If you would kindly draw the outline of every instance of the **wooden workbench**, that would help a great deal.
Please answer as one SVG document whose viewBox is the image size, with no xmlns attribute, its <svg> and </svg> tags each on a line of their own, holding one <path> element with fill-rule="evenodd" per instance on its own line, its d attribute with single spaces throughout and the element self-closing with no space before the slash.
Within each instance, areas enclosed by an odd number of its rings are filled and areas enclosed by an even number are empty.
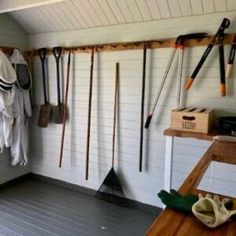
<svg viewBox="0 0 236 236">
<path fill-rule="evenodd" d="M 149 229 L 146 234 L 148 236 L 214 236 L 236 236 L 236 221 L 228 222 L 216 229 L 210 229 L 197 220 L 194 215 L 188 215 L 169 209 L 165 209 L 158 217 Z M 191 193 L 197 194 L 200 192 L 206 193 L 198 190 L 196 188 L 209 165 L 210 165 L 211 161 L 215 161 L 232 164 L 236 164 L 236 142 L 230 142 L 214 141 L 207 151 L 195 167 L 179 189 L 180 193 L 185 195 Z M 234 207 L 232 208 L 236 209 L 236 198 L 233 199 Z"/>
</svg>

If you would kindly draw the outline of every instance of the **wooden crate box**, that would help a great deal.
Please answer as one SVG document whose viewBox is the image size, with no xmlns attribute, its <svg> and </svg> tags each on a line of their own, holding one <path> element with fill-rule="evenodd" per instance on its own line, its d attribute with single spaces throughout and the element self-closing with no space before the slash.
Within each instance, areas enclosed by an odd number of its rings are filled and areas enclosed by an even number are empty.
<svg viewBox="0 0 236 236">
<path fill-rule="evenodd" d="M 182 107 L 184 108 L 179 108 L 172 110 L 171 115 L 171 129 L 180 130 L 203 133 L 208 133 L 210 130 L 212 126 L 213 116 L 214 109 L 210 108 L 202 108 L 186 107 Z"/>
</svg>

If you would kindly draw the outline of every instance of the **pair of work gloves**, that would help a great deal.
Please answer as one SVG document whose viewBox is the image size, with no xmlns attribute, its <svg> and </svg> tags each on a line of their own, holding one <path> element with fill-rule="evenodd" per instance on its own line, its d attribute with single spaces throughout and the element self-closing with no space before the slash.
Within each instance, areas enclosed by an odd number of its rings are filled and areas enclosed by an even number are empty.
<svg viewBox="0 0 236 236">
<path fill-rule="evenodd" d="M 176 190 L 171 189 L 169 193 L 162 189 L 158 194 L 158 195 L 162 202 L 169 208 L 186 213 L 193 213 L 197 219 L 207 226 L 211 228 L 215 228 L 219 226 L 230 219 L 234 215 L 236 215 L 236 210 L 230 210 L 232 207 L 232 201 L 227 198 L 220 200 L 218 195 L 211 196 L 210 194 L 206 194 L 205 198 L 202 194 L 198 196 L 190 194 L 185 196 L 181 195 Z"/>
</svg>

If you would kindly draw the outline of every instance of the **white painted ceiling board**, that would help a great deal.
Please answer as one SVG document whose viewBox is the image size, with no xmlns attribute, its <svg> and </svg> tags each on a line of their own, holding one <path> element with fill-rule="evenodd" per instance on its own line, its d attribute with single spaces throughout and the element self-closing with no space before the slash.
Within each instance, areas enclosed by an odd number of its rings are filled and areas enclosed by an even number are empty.
<svg viewBox="0 0 236 236">
<path fill-rule="evenodd" d="M 157 5 L 157 1 L 155 0 L 146 0 L 148 6 L 150 11 L 150 13 L 153 19 L 159 19 L 161 18 L 160 11 L 160 10 Z"/>
<path fill-rule="evenodd" d="M 123 23 L 128 23 L 125 20 L 124 16 L 117 3 L 116 0 L 106 0 L 108 3 L 113 12 L 113 13 L 115 16 L 118 22 L 118 23 L 122 24 Z"/>
<path fill-rule="evenodd" d="M 41 33 L 65 31 L 99 27 L 149 21 L 167 19 L 198 15 L 202 15 L 211 13 L 224 12 L 236 10 L 236 0 L 66 0 L 66 1 L 38 7 L 15 11 L 8 14 L 16 19 L 26 32 L 30 34 Z"/>
<path fill-rule="evenodd" d="M 138 22 L 143 21 L 143 18 L 139 9 L 137 5 L 135 0 L 131 0 L 127 1 L 127 4 L 132 16 L 133 16 L 134 22 Z"/>
<path fill-rule="evenodd" d="M 134 22 L 134 19 L 132 13 L 129 8 L 128 4 L 126 0 L 121 0 L 117 1 L 117 3 L 119 7 L 123 13 L 123 14 L 125 18 L 126 22 Z"/>
<path fill-rule="evenodd" d="M 94 11 L 97 16 L 100 20 L 102 24 L 103 25 L 107 25 L 109 24 L 109 20 L 106 16 L 104 10 L 99 3 L 99 1 L 95 0 L 88 0 L 88 1 L 93 9 L 94 9 Z"/>
<path fill-rule="evenodd" d="M 71 26 L 72 25 L 68 24 L 68 20 L 65 16 L 65 13 L 62 11 L 60 6 L 58 6 L 54 8 L 52 12 L 51 10 L 52 13 L 51 18 L 57 18 L 60 22 L 61 27 L 62 31 L 66 29 L 71 30 Z"/>
<path fill-rule="evenodd" d="M 37 7 L 39 8 L 34 8 L 36 12 L 37 10 L 38 14 L 38 17 L 40 17 L 43 27 L 46 27 L 48 32 L 51 32 L 56 30 L 54 29 L 52 23 L 53 25 L 53 18 L 48 18 L 46 13 L 43 7 Z"/>
<path fill-rule="evenodd" d="M 227 0 L 227 10 L 232 11 L 232 10 L 236 10 L 236 1 L 234 0 Z"/>
<path fill-rule="evenodd" d="M 65 2 L 66 5 L 70 14 L 72 14 L 74 18 L 75 18 L 78 25 L 77 24 L 77 28 L 78 28 L 80 24 L 81 28 L 85 28 L 89 26 L 88 25 L 84 18 L 83 17 L 80 13 L 80 12 L 76 10 L 76 9 L 71 1 L 69 1 Z"/>
<path fill-rule="evenodd" d="M 80 2 L 82 5 L 82 1 L 83 1 L 84 10 L 85 8 L 87 12 L 90 17 L 90 19 L 91 17 L 95 25 L 96 26 L 102 26 L 103 24 L 100 18 L 98 13 L 96 13 L 100 10 L 98 8 L 96 12 L 92 6 L 93 5 L 89 3 L 91 2 L 87 0 L 85 1 L 83 0 L 81 1 Z"/>
<path fill-rule="evenodd" d="M 137 5 L 144 20 L 147 21 L 152 20 L 152 17 L 148 6 L 146 0 L 136 0 Z"/>
<path fill-rule="evenodd" d="M 89 26 L 90 27 L 95 27 L 96 25 L 92 18 L 93 17 L 89 15 L 87 11 L 83 5 L 84 4 L 81 4 L 80 0 L 72 0 L 72 2 L 77 11 L 80 12 L 80 13 L 83 17 Z"/>
<path fill-rule="evenodd" d="M 99 3 L 102 8 L 103 8 L 107 18 L 108 18 L 109 21 L 111 25 L 118 24 L 118 22 L 110 6 L 107 1 L 102 0 L 98 0 Z"/>
<path fill-rule="evenodd" d="M 40 19 L 43 17 L 41 13 L 38 9 L 34 8 L 32 9 L 27 9 L 23 11 L 26 13 L 24 14 L 29 16 L 31 20 L 30 22 L 34 21 L 35 23 L 35 27 L 36 31 L 43 32 L 41 31 L 46 32 L 50 32 L 49 28 L 47 24 L 45 26 L 45 23 Z M 21 16 L 24 16 L 22 13 Z"/>
<path fill-rule="evenodd" d="M 59 16 L 56 10 L 55 12 L 52 8 L 48 7 L 45 7 L 44 9 L 45 13 L 46 11 L 48 15 L 52 16 L 53 22 L 53 24 L 55 31 L 62 31 L 61 29 L 65 28 L 64 27 L 63 19 L 60 17 Z"/>
<path fill-rule="evenodd" d="M 61 14 L 61 18 L 64 19 L 65 17 L 66 21 L 66 24 L 68 29 L 73 30 L 75 28 L 82 28 L 81 24 L 78 22 L 77 22 L 76 18 L 74 18 L 73 14 L 70 13 L 70 7 L 69 9 L 65 3 L 60 3 L 62 4 L 58 4 L 58 9 Z"/>
<path fill-rule="evenodd" d="M 191 4 L 190 6 L 190 1 L 188 0 L 178 0 L 180 7 L 180 11 L 182 16 L 190 16 L 192 13 Z"/>
<path fill-rule="evenodd" d="M 37 31 L 35 26 L 31 22 L 27 20 L 27 15 L 26 17 L 22 17 L 22 15 L 17 12 L 16 11 L 13 17 L 16 22 L 20 22 L 20 26 L 25 29 L 26 32 L 29 33 L 34 32 L 32 33 L 36 33 L 39 31 Z"/>
<path fill-rule="evenodd" d="M 171 16 L 171 15 L 168 3 L 166 0 L 158 0 L 157 3 L 159 7 L 161 16 L 163 18 L 170 18 Z"/>
<path fill-rule="evenodd" d="M 202 1 L 198 0 L 197 1 L 195 0 L 190 0 L 190 2 L 193 16 L 194 15 L 198 15 L 203 13 L 203 10 Z"/>
<path fill-rule="evenodd" d="M 215 2 L 215 11 L 217 12 L 221 12 L 226 10 L 226 0 L 214 0 Z"/>
<path fill-rule="evenodd" d="M 213 13 L 215 9 L 214 2 L 214 0 L 202 0 L 203 10 L 204 13 Z"/>
<path fill-rule="evenodd" d="M 179 2 L 175 0 L 168 0 L 168 4 L 171 14 L 172 17 L 180 17 L 181 15 Z"/>
</svg>

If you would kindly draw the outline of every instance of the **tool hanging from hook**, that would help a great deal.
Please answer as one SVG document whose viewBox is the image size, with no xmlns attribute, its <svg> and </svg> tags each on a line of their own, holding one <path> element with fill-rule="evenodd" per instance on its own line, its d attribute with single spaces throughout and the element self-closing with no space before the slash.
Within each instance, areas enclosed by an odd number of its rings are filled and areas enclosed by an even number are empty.
<svg viewBox="0 0 236 236">
<path fill-rule="evenodd" d="M 144 116 L 145 98 L 145 89 L 146 71 L 146 55 L 147 47 L 146 43 L 144 43 L 143 50 L 143 65 L 142 82 L 142 86 L 141 103 L 141 107 L 140 130 L 140 141 L 139 158 L 139 172 L 142 172 L 142 168 L 143 154 L 143 138 L 144 120 Z"/>
<path fill-rule="evenodd" d="M 219 46 L 219 56 L 220 74 L 220 91 L 222 96 L 225 96 L 226 94 L 225 79 L 225 74 L 224 55 L 224 44 L 223 46 L 224 40 L 224 31 L 228 28 L 230 24 L 230 20 L 226 18 L 224 18 L 219 28 L 206 49 L 199 62 L 191 76 L 185 85 L 185 90 L 189 90 L 193 82 L 201 68 L 207 57 L 211 51 L 214 45 L 218 44 Z"/>
<path fill-rule="evenodd" d="M 226 70 L 226 78 L 230 78 L 232 75 L 233 65 L 235 56 L 236 48 L 236 35 L 235 33 L 233 40 L 230 52 L 230 54 Z"/>
<path fill-rule="evenodd" d="M 90 142 L 90 136 L 91 124 L 91 120 L 92 102 L 92 98 L 93 80 L 93 76 L 94 58 L 95 49 L 94 46 L 91 50 L 90 67 L 90 76 L 89 93 L 88 109 L 88 113 L 87 130 L 87 139 L 86 156 L 86 168 L 85 179 L 88 180 L 89 170 L 89 160 Z"/>
<path fill-rule="evenodd" d="M 158 90 L 151 108 L 145 124 L 145 128 L 148 129 L 149 126 L 155 110 L 159 100 L 161 94 L 165 84 L 166 80 L 168 74 L 174 58 L 176 52 L 179 47 L 181 47 L 182 48 L 186 39 L 198 39 L 205 38 L 207 35 L 207 33 L 195 33 L 191 34 L 181 35 L 177 37 L 172 51 L 170 57 L 170 58 L 163 76 L 159 86 L 158 89 Z M 180 88 L 177 96 L 178 98 L 180 95 Z M 182 72 L 181 73 L 182 75 Z"/>
<path fill-rule="evenodd" d="M 68 114 L 68 110 L 66 109 L 65 109 L 63 111 L 63 124 L 61 140 L 61 146 L 60 153 L 59 166 L 61 169 L 62 163 L 63 154 L 64 142 L 65 132 L 66 122 Z M 64 103 L 65 107 L 67 107 L 68 100 L 69 88 L 70 71 L 71 63 L 71 56 L 72 50 L 70 50 L 68 56 L 67 69 L 66 86 L 65 96 Z"/>
</svg>

